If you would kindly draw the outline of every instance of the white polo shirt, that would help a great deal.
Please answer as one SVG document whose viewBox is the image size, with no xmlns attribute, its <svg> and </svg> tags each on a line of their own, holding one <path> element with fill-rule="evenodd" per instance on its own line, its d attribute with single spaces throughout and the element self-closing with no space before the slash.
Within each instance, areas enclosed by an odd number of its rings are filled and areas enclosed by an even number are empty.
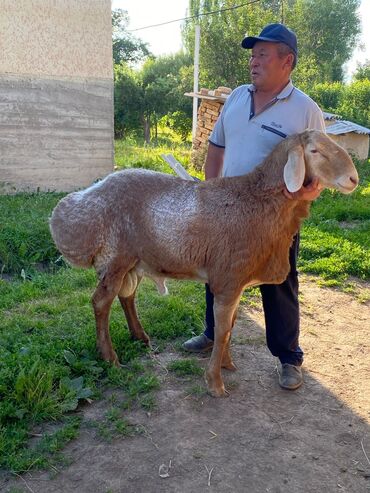
<svg viewBox="0 0 370 493">
<path fill-rule="evenodd" d="M 309 129 L 315 129 L 325 132 L 325 126 L 322 112 L 316 103 L 300 90 L 294 87 L 291 80 L 275 99 L 273 103 L 255 117 L 253 113 L 253 99 L 251 94 L 255 89 L 253 85 L 242 85 L 235 89 L 228 98 L 211 134 L 209 140 L 214 145 L 225 148 L 222 176 L 238 176 L 251 172 L 257 165 L 261 163 L 278 143 L 287 136 Z"/>
</svg>

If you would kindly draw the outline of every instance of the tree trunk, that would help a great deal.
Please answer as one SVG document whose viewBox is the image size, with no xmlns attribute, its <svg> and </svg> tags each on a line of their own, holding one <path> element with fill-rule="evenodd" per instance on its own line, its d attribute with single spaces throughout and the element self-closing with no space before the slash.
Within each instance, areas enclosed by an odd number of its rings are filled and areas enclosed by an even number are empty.
<svg viewBox="0 0 370 493">
<path fill-rule="evenodd" d="M 146 144 L 149 144 L 150 142 L 150 122 L 149 118 L 144 118 L 144 123 L 143 121 L 144 129 L 144 140 Z"/>
</svg>

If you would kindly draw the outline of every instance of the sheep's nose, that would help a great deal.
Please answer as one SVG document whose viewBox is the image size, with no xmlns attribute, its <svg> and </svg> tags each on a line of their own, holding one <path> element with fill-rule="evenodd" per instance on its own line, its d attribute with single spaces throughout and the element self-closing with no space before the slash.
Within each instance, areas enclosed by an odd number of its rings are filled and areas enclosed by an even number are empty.
<svg viewBox="0 0 370 493">
<path fill-rule="evenodd" d="M 351 182 L 355 185 L 358 185 L 359 180 L 358 177 L 350 176 L 349 178 Z"/>
</svg>

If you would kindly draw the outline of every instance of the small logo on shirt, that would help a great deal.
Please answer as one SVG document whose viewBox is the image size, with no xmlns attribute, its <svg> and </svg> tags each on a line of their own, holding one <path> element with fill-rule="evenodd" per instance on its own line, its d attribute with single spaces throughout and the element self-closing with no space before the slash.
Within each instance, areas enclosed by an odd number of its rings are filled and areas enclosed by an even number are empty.
<svg viewBox="0 0 370 493">
<path fill-rule="evenodd" d="M 278 128 L 282 128 L 282 125 L 274 122 L 271 122 L 271 126 Z"/>
</svg>

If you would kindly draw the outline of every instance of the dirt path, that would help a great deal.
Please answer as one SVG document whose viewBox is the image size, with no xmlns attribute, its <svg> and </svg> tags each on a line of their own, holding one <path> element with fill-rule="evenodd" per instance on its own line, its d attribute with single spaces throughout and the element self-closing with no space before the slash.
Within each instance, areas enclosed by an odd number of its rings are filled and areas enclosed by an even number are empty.
<svg viewBox="0 0 370 493">
<path fill-rule="evenodd" d="M 83 427 L 79 439 L 70 444 L 66 451 L 72 458 L 72 463 L 53 478 L 49 472 L 25 474 L 23 478 L 3 485 L 4 491 L 11 491 L 11 487 L 39 493 L 64 493 L 77 491 L 81 493 L 158 493 L 226 492 L 239 493 L 332 493 L 336 492 L 365 493 L 370 491 L 370 380 L 369 376 L 370 358 L 369 346 L 370 312 L 369 305 L 361 304 L 350 295 L 326 288 L 320 288 L 311 280 L 304 278 L 301 284 L 302 330 L 301 342 L 306 353 L 304 386 L 296 392 L 283 391 L 277 384 L 276 361 L 266 349 L 263 334 L 263 314 L 259 308 L 241 312 L 233 336 L 233 353 L 238 373 L 224 373 L 226 384 L 231 391 L 229 399 L 214 399 L 201 392 L 189 391 L 190 386 L 204 385 L 201 377 L 185 382 L 164 371 L 164 365 L 171 359 L 178 358 L 179 354 L 170 350 L 161 354 L 157 369 L 163 382 L 157 396 L 158 406 L 150 413 L 139 410 L 129 412 L 130 421 L 142 425 L 144 433 L 107 442 L 98 439 L 94 430 Z M 84 417 L 98 419 L 106 413 L 109 405 L 105 399 L 86 408 Z M 168 467 L 168 477 L 159 477 L 160 466 L 163 475 Z M 204 366 L 207 358 L 198 358 Z"/>
</svg>

